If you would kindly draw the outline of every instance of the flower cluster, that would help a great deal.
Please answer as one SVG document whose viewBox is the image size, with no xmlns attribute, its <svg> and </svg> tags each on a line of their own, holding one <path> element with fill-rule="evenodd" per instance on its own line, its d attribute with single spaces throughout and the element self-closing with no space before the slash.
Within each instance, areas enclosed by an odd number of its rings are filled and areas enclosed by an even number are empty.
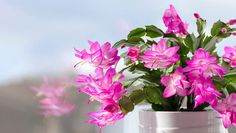
<svg viewBox="0 0 236 133">
<path fill-rule="evenodd" d="M 47 82 L 49 81 L 45 81 L 41 86 L 37 87 L 33 87 L 33 90 L 38 93 L 36 94 L 39 96 L 43 96 L 43 97 L 40 101 L 41 106 L 39 107 L 43 110 L 42 114 L 45 116 L 61 116 L 65 114 L 67 114 L 71 112 L 75 109 L 75 105 L 65 100 L 65 96 L 67 89 L 66 91 L 65 85 L 59 85 L 55 84 L 52 85 Z"/>
<path fill-rule="evenodd" d="M 206 35 L 205 31 L 206 21 L 197 13 L 193 14 L 197 22 L 198 37 L 193 33 L 189 35 L 188 28 L 188 24 L 183 22 L 173 5 L 171 5 L 166 9 L 162 18 L 167 29 L 165 32 L 153 25 L 146 26 L 145 28 L 138 28 L 131 31 L 127 39 L 123 39 L 119 41 L 112 47 L 108 42 L 102 45 L 97 42 L 93 42 L 89 41 L 90 49 L 89 53 L 85 50 L 75 50 L 75 55 L 79 60 L 79 64 L 86 62 L 95 67 L 95 73 L 90 75 L 79 74 L 77 80 L 79 87 L 78 91 L 86 94 L 90 96 L 89 101 L 98 101 L 101 105 L 100 111 L 87 114 L 92 118 L 89 123 L 95 124 L 101 127 L 114 124 L 118 120 L 122 119 L 126 113 L 133 111 L 134 106 L 146 100 L 151 104 L 153 109 L 159 111 L 179 111 L 183 110 L 188 111 L 203 110 L 207 106 L 211 106 L 220 113 L 225 127 L 227 128 L 232 124 L 236 127 L 236 93 L 232 92 L 232 87 L 236 88 L 232 83 L 235 83 L 236 53 L 236 47 L 225 47 L 225 53 L 222 57 L 217 54 L 215 45 L 225 38 L 235 34 L 236 29 L 230 27 L 236 23 L 235 19 L 226 23 L 219 21 L 212 26 L 211 35 Z M 128 48 L 123 55 L 126 67 L 117 73 L 113 66 L 117 64 L 120 59 L 118 55 L 118 47 L 123 49 Z M 128 70 L 133 73 L 141 75 L 128 81 L 121 82 L 124 70 Z M 126 90 L 133 86 L 135 88 L 135 83 L 144 87 L 127 93 Z M 184 97 L 187 97 L 187 107 L 181 107 Z M 231 94 L 228 96 L 227 89 L 229 89 Z"/>
<path fill-rule="evenodd" d="M 76 49 L 74 50 L 76 51 L 75 56 L 78 57 L 79 61 L 78 65 L 79 64 L 84 63 L 88 63 L 95 67 L 108 68 L 113 65 L 117 63 L 121 57 L 117 56 L 118 50 L 114 48 L 112 48 L 110 43 L 108 42 L 107 42 L 101 46 L 100 45 L 98 42 L 94 42 L 88 41 L 88 42 L 90 46 L 90 52 L 92 53 L 89 53 L 85 50 L 80 51 Z"/>
<path fill-rule="evenodd" d="M 152 69 L 165 68 L 172 65 L 173 64 L 177 61 L 179 60 L 179 56 L 180 55 L 176 54 L 179 48 L 179 46 L 168 47 L 165 40 L 163 39 L 161 39 L 158 44 L 156 44 L 152 45 L 151 50 L 149 50 L 145 51 L 143 56 L 140 57 L 143 62 L 145 62 L 145 67 Z"/>
<path fill-rule="evenodd" d="M 209 55 L 212 53 L 206 51 L 202 49 L 198 49 L 195 53 L 192 58 L 192 60 L 187 61 L 187 66 L 185 67 L 183 71 L 187 73 L 188 78 L 192 83 L 192 89 L 189 91 L 194 93 L 195 97 L 195 107 L 196 107 L 204 103 L 204 102 L 208 102 L 209 104 L 213 105 L 217 102 L 217 98 L 221 96 L 220 92 L 218 92 L 213 83 L 212 80 L 215 76 L 218 76 L 222 78 L 223 75 L 227 70 L 223 67 L 217 64 L 218 61 L 216 57 Z"/>
<path fill-rule="evenodd" d="M 99 127 L 103 127 L 107 125 L 111 125 L 118 120 L 122 119 L 125 115 L 122 112 L 119 106 L 118 102 L 121 98 L 126 92 L 126 91 L 123 87 L 123 85 L 119 80 L 123 78 L 124 77 L 121 73 L 117 73 L 115 69 L 111 67 L 112 65 L 116 64 L 119 59 L 119 56 L 117 56 L 117 49 L 111 47 L 109 43 L 105 43 L 104 45 L 100 46 L 97 42 L 93 43 L 90 42 L 90 48 L 91 52 L 93 52 L 100 51 L 99 56 L 91 60 L 88 61 L 96 67 L 94 75 L 89 75 L 79 74 L 77 80 L 78 85 L 80 85 L 79 92 L 82 92 L 90 96 L 90 100 L 88 101 L 93 101 L 95 100 L 101 103 L 102 107 L 101 105 L 100 111 L 96 112 L 89 113 L 88 115 L 93 119 L 88 122 L 92 124 L 97 124 Z M 76 51 L 76 56 L 82 60 L 86 60 L 87 53 L 85 52 L 80 52 L 80 56 L 78 56 L 78 51 Z M 96 60 L 100 60 L 99 58 L 102 58 L 98 64 Z"/>
</svg>

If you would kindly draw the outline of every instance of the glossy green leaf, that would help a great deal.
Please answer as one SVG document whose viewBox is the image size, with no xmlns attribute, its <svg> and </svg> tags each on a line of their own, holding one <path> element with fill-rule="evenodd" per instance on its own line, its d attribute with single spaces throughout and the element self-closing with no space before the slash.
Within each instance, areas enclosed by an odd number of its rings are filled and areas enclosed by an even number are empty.
<svg viewBox="0 0 236 133">
<path fill-rule="evenodd" d="M 164 35 L 164 32 L 160 29 L 153 25 L 149 25 L 147 26 L 146 27 L 146 36 L 153 38 L 160 37 Z"/>
<path fill-rule="evenodd" d="M 146 31 L 144 28 L 137 28 L 133 30 L 128 34 L 128 38 L 135 37 L 141 37 L 145 35 Z"/>
<path fill-rule="evenodd" d="M 124 114 L 128 114 L 126 113 L 133 111 L 134 107 L 134 105 L 132 101 L 126 96 L 124 96 L 119 100 L 119 104 L 121 109 Z"/>
<path fill-rule="evenodd" d="M 134 101 L 132 102 L 136 105 L 140 103 L 146 99 L 146 95 L 143 90 L 136 90 L 132 91 L 132 92 L 129 97 L 131 101 Z"/>
</svg>

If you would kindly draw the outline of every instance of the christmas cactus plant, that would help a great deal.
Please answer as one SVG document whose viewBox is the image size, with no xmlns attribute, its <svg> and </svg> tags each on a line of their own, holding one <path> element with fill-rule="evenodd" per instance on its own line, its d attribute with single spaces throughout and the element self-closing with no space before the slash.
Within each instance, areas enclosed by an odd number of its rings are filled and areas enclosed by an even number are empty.
<svg viewBox="0 0 236 133">
<path fill-rule="evenodd" d="M 163 30 L 153 25 L 149 25 L 143 28 L 136 28 L 129 33 L 127 38 L 119 41 L 113 45 L 107 42 L 103 44 L 96 42 L 89 41 L 89 50 L 79 50 L 75 49 L 75 54 L 79 60 L 79 64 L 87 63 L 95 68 L 89 75 L 83 74 L 78 74 L 77 82 L 79 86 L 78 90 L 90 96 L 89 101 L 97 101 L 101 104 L 100 111 L 89 113 L 89 115 L 92 119 L 88 122 L 102 127 L 113 124 L 118 120 L 124 118 L 126 114 L 134 110 L 135 106 L 142 102 L 149 103 L 154 111 L 202 111 L 210 106 L 214 109 L 219 112 L 219 116 L 222 120 L 225 127 L 227 128 L 232 124 L 236 126 L 236 56 L 236 46 L 232 47 L 224 47 L 224 56 L 219 56 L 216 50 L 216 45 L 224 39 L 236 34 L 236 29 L 232 26 L 236 24 L 236 20 L 231 20 L 228 22 L 218 21 L 214 23 L 209 34 L 207 34 L 205 29 L 206 25 L 206 20 L 196 13 L 194 15 L 196 19 L 197 30 L 197 34 L 188 32 L 188 24 L 181 19 L 173 5 L 171 5 L 165 11 L 162 19 L 167 29 Z M 124 68 L 119 71 L 116 71 L 117 62 L 124 59 Z M 129 79 L 125 78 L 125 71 L 131 72 L 133 78 Z M 186 101 L 186 107 L 182 106 L 184 101 Z M 131 90 L 128 88 L 136 88 Z M 122 51 L 124 52 L 119 56 Z"/>
</svg>

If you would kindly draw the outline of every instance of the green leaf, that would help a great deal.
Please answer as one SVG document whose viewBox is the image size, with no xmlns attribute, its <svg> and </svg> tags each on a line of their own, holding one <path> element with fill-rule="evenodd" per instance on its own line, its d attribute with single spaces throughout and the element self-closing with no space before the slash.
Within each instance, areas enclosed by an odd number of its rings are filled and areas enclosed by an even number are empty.
<svg viewBox="0 0 236 133">
<path fill-rule="evenodd" d="M 163 104 L 164 102 L 164 100 L 161 92 L 159 91 L 161 90 L 157 90 L 160 88 L 155 87 L 145 86 L 144 89 L 145 94 L 146 92 L 147 100 L 150 102 L 156 104 Z"/>
<path fill-rule="evenodd" d="M 138 45 L 142 42 L 144 42 L 144 40 L 142 38 L 138 37 L 132 37 L 128 38 L 127 42 L 129 43 L 127 44 L 131 44 L 127 46 L 133 46 Z"/>
<path fill-rule="evenodd" d="M 188 34 L 184 40 L 185 45 L 189 48 L 192 53 L 194 52 L 193 49 L 193 38 L 192 40 L 190 33 L 189 36 Z"/>
<path fill-rule="evenodd" d="M 222 28 L 226 25 L 225 23 L 219 20 L 220 21 L 215 22 L 213 25 L 213 26 L 211 30 L 211 34 L 212 36 L 216 36 L 220 34 L 218 33 L 220 33 Z"/>
<path fill-rule="evenodd" d="M 146 31 L 144 28 L 137 28 L 133 30 L 128 34 L 128 38 L 135 37 L 141 37 L 145 35 Z"/>
<path fill-rule="evenodd" d="M 164 109 L 163 105 L 159 104 L 152 104 L 152 109 L 155 111 L 163 111 Z"/>
<path fill-rule="evenodd" d="M 226 87 L 227 90 L 229 94 L 234 93 L 236 93 L 236 88 L 235 84 L 228 84 Z"/>
<path fill-rule="evenodd" d="M 208 43 L 206 44 L 204 48 L 206 51 L 210 51 L 211 52 L 215 50 L 216 48 L 216 44 L 222 41 L 222 38 L 220 38 L 216 36 L 214 36 L 214 37 L 210 39 Z"/>
<path fill-rule="evenodd" d="M 151 37 L 149 38 L 154 38 L 163 36 L 164 34 L 164 32 L 160 29 L 153 25 L 149 25 L 147 26 L 146 27 L 146 36 Z"/>
<path fill-rule="evenodd" d="M 126 113 L 133 111 L 134 107 L 134 105 L 132 101 L 126 96 L 124 96 L 119 100 L 119 104 L 121 109 L 124 114 L 128 114 Z"/>
<path fill-rule="evenodd" d="M 236 70 L 235 69 L 231 71 L 224 75 L 224 78 L 228 80 L 230 81 L 228 82 L 236 83 Z"/>
<path fill-rule="evenodd" d="M 133 91 L 132 91 L 131 95 L 129 97 L 131 101 L 134 101 L 132 102 L 136 105 L 140 103 L 146 99 L 146 94 L 142 91 L 144 90 L 135 90 Z"/>
<path fill-rule="evenodd" d="M 197 30 L 200 36 L 202 33 L 203 33 L 206 27 L 206 20 L 201 19 L 197 19 L 197 23 L 196 21 L 197 26 Z"/>
<path fill-rule="evenodd" d="M 127 40 L 123 39 L 117 42 L 113 45 L 113 48 L 119 48 L 126 44 L 127 42 Z"/>
</svg>

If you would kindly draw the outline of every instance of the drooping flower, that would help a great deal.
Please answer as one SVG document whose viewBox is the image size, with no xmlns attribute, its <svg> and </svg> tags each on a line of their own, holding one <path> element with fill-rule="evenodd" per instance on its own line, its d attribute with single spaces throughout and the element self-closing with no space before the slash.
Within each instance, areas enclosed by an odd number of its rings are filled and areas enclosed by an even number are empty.
<svg viewBox="0 0 236 133">
<path fill-rule="evenodd" d="M 145 63 L 145 67 L 152 69 L 165 68 L 172 65 L 173 64 L 177 61 L 178 61 L 180 57 L 177 53 L 178 49 L 179 51 L 179 46 L 168 47 L 165 40 L 163 39 L 162 39 L 157 43 L 159 44 L 153 44 L 150 50 L 145 51 L 143 56 L 140 57 L 141 60 Z"/>
<path fill-rule="evenodd" d="M 75 56 L 79 58 L 80 60 L 78 64 L 83 63 L 88 63 L 95 67 L 108 68 L 113 65 L 117 63 L 118 62 L 120 58 L 117 54 L 118 54 L 118 50 L 116 48 L 112 48 L 110 43 L 108 42 L 107 42 L 101 46 L 100 45 L 98 42 L 93 42 L 89 41 L 90 49 L 90 53 L 89 53 L 85 50 L 80 51 L 76 49 L 74 50 L 76 51 Z"/>
<path fill-rule="evenodd" d="M 61 116 L 65 114 L 67 114 L 71 112 L 75 109 L 75 105 L 65 100 L 66 89 L 65 84 L 48 84 L 50 83 L 46 80 L 41 86 L 37 87 L 33 87 L 32 89 L 37 92 L 37 95 L 43 97 L 40 101 L 40 107 L 42 110 L 42 114 L 46 116 Z M 61 82 L 63 81 L 58 81 Z"/>
<path fill-rule="evenodd" d="M 65 100 L 64 98 L 51 97 L 49 98 L 44 98 L 40 100 L 41 105 L 40 108 L 44 110 L 43 111 L 42 114 L 46 116 L 61 116 L 65 114 L 67 114 L 71 112 L 75 109 L 75 105 Z"/>
<path fill-rule="evenodd" d="M 227 70 L 223 67 L 217 64 L 218 60 L 216 57 L 209 55 L 212 53 L 208 52 L 207 52 L 202 49 L 198 49 L 195 53 L 192 58 L 192 60 L 186 61 L 188 66 L 187 65 L 184 69 L 184 72 L 188 72 L 188 76 L 190 80 L 193 80 L 200 77 L 208 78 L 210 77 L 217 76 L 222 77 L 222 76 Z"/>
<path fill-rule="evenodd" d="M 173 32 L 175 34 L 179 34 L 186 35 L 188 34 L 187 30 L 188 26 L 188 24 L 183 22 L 179 16 L 176 10 L 173 5 L 170 5 L 170 8 L 165 10 L 165 12 L 163 16 L 163 21 L 165 25 L 168 29 L 167 28 L 167 33 L 169 33 Z"/>
<path fill-rule="evenodd" d="M 225 54 L 223 55 L 224 61 L 229 62 L 230 66 L 234 68 L 236 67 L 236 46 L 232 47 L 226 47 L 224 48 Z"/>
<path fill-rule="evenodd" d="M 165 90 L 164 91 L 163 96 L 166 98 L 170 97 L 176 94 L 180 96 L 186 96 L 188 93 L 187 87 L 188 88 L 190 87 L 190 83 L 186 80 L 186 76 L 182 73 L 182 68 L 177 68 L 175 72 L 174 73 L 169 75 L 170 76 L 163 76 L 161 79 L 161 83 L 165 86 L 166 86 Z"/>
<path fill-rule="evenodd" d="M 94 77 L 90 75 L 89 76 L 83 75 L 79 75 L 78 78 L 77 83 L 78 81 L 79 85 L 83 85 L 84 86 L 79 89 L 80 92 L 83 92 L 91 96 L 90 100 L 96 100 L 102 103 L 105 101 L 109 100 L 113 100 L 115 101 L 120 99 L 126 92 L 126 91 L 123 87 L 122 83 L 116 80 L 124 77 L 121 75 L 117 78 L 116 76 L 117 74 L 113 68 L 109 68 L 104 74 L 103 69 L 99 68 L 95 70 L 96 76 Z"/>
<path fill-rule="evenodd" d="M 213 83 L 210 78 L 207 79 L 203 78 L 199 78 L 195 80 L 194 81 L 192 85 L 192 89 L 190 91 L 191 94 L 193 91 L 195 98 L 195 104 L 194 108 L 195 108 L 202 104 L 206 102 L 213 106 L 217 103 L 218 97 L 220 97 L 222 94 L 216 90 L 216 89 Z"/>
<path fill-rule="evenodd" d="M 136 62 L 134 61 L 138 60 L 139 53 L 140 51 L 140 47 L 133 47 L 129 48 L 129 49 L 127 53 L 127 55 L 131 60 L 132 62 Z"/>
<path fill-rule="evenodd" d="M 233 93 L 231 94 L 220 102 L 218 102 L 216 106 L 213 106 L 214 109 L 218 111 L 221 115 L 222 120 L 225 127 L 226 128 L 228 128 L 232 123 L 236 128 L 236 93 Z"/>
<path fill-rule="evenodd" d="M 101 110 L 97 112 L 93 112 L 88 114 L 92 119 L 89 121 L 88 121 L 89 123 L 98 125 L 99 127 L 103 127 L 108 125 L 112 125 L 117 121 L 123 118 L 124 118 L 125 115 L 120 111 L 116 112 L 110 112 L 105 110 Z"/>
</svg>

